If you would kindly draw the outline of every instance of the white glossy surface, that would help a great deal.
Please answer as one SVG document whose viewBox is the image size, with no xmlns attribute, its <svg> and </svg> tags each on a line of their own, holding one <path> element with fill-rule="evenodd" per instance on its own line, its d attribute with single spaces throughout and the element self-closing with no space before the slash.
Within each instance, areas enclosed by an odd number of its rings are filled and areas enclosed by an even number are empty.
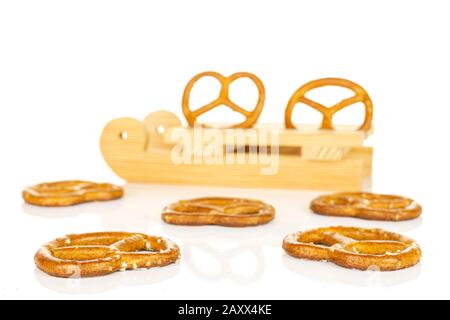
<svg viewBox="0 0 450 320">
<path fill-rule="evenodd" d="M 29 233 L 26 239 L 17 239 L 13 246 L 5 248 L 16 263 L 2 268 L 2 292 L 12 296 L 74 298 L 90 297 L 161 298 L 322 298 L 336 297 L 347 298 L 377 297 L 382 298 L 440 296 L 441 292 L 413 289 L 418 287 L 432 289 L 438 272 L 444 267 L 434 249 L 433 232 L 431 223 L 424 223 L 422 219 L 401 223 L 375 222 L 352 219 L 331 218 L 314 215 L 308 209 L 309 201 L 319 193 L 313 192 L 300 192 L 273 190 L 243 190 L 137 185 L 126 185 L 126 198 L 114 202 L 83 205 L 69 208 L 53 209 L 16 205 L 17 219 L 21 221 Z M 183 251 L 180 263 L 165 268 L 142 271 L 130 271 L 92 279 L 59 279 L 50 277 L 33 267 L 32 257 L 37 245 L 70 232 L 90 232 L 100 230 L 142 232 L 166 236 L 178 243 Z M 421 242 L 425 255 L 423 263 L 411 269 L 389 273 L 365 272 L 343 269 L 332 264 L 296 260 L 286 255 L 280 247 L 283 236 L 298 230 L 330 225 L 346 225 L 366 227 L 379 227 L 408 235 Z M 276 220 L 268 225 L 254 228 L 237 229 L 217 227 L 184 227 L 167 225 L 161 222 L 160 213 L 164 205 L 179 199 L 217 194 L 231 196 L 235 195 L 264 199 L 275 206 L 278 211 Z M 19 237 L 19 233 L 9 231 L 9 238 Z"/>
</svg>

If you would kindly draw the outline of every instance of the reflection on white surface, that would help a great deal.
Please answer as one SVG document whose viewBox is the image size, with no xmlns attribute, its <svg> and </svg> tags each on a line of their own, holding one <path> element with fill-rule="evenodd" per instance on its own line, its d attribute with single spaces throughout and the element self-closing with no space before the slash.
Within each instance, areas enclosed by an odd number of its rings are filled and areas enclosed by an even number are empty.
<svg viewBox="0 0 450 320">
<path fill-rule="evenodd" d="M 199 244 L 185 244 L 183 252 L 186 263 L 192 273 L 196 276 L 209 281 L 217 281 L 229 279 L 240 284 L 246 284 L 254 282 L 261 278 L 264 272 L 265 266 L 263 250 L 261 247 L 247 247 L 244 245 L 225 250 L 217 250 L 207 243 Z M 245 263 L 240 262 L 245 261 Z"/>
<path fill-rule="evenodd" d="M 375 221 L 355 218 L 343 217 L 328 217 L 319 215 L 309 212 L 308 218 L 305 220 L 305 224 L 309 225 L 309 228 L 323 227 L 334 226 L 350 226 L 364 228 L 379 228 L 384 229 L 388 231 L 394 231 L 400 233 L 407 232 L 419 228 L 423 223 L 423 219 L 422 217 L 412 220 L 398 222 L 388 221 Z"/>
<path fill-rule="evenodd" d="M 419 277 L 421 266 L 401 271 L 385 273 L 377 272 L 364 272 L 345 269 L 329 263 L 320 263 L 295 259 L 286 255 L 281 247 L 282 241 L 287 234 L 306 229 L 339 225 L 371 228 L 375 227 L 402 233 L 407 236 L 409 231 L 416 229 L 422 224 L 422 219 L 418 219 L 399 223 L 371 221 L 349 218 L 339 218 L 316 215 L 309 210 L 309 203 L 322 192 L 311 192 L 279 190 L 242 190 L 219 188 L 179 187 L 155 185 L 136 185 L 130 184 L 125 186 L 126 196 L 121 200 L 99 203 L 92 203 L 66 208 L 43 208 L 23 205 L 22 209 L 28 216 L 44 218 L 44 224 L 64 228 L 64 232 L 50 231 L 57 236 L 63 236 L 66 232 L 75 233 L 95 231 L 119 231 L 140 232 L 168 237 L 180 246 L 182 257 L 178 264 L 163 268 L 144 271 L 116 273 L 105 277 L 86 279 L 65 279 L 53 278 L 36 269 L 35 278 L 40 284 L 56 292 L 68 294 L 95 294 L 113 291 L 123 286 L 134 286 L 145 289 L 149 286 L 154 288 L 163 283 L 180 293 L 195 284 L 212 289 L 218 284 L 244 288 L 255 286 L 282 287 L 295 284 L 297 286 L 311 280 L 320 284 L 331 283 L 362 287 L 390 287 L 406 283 Z M 273 205 L 277 211 L 275 220 L 267 225 L 247 228 L 230 228 L 213 226 L 195 227 L 168 225 L 161 220 L 161 212 L 166 205 L 182 199 L 217 195 L 235 197 L 244 197 L 261 199 Z"/>
<path fill-rule="evenodd" d="M 157 268 L 146 270 L 127 271 L 123 272 L 117 272 L 107 276 L 91 278 L 72 278 L 66 279 L 54 277 L 48 275 L 36 268 L 35 271 L 35 276 L 38 282 L 47 288 L 60 293 L 69 294 L 96 294 L 112 290 L 122 286 L 141 286 L 150 285 L 167 280 L 176 276 L 179 272 L 180 265 L 178 263 L 161 268 Z"/>
<path fill-rule="evenodd" d="M 162 223 L 161 227 L 165 234 L 168 234 L 175 238 L 182 239 L 188 244 L 194 244 L 198 245 L 209 244 L 214 244 L 228 248 L 229 246 L 238 247 L 262 247 L 268 245 L 272 245 L 276 244 L 277 246 L 281 243 L 280 234 L 276 230 L 280 228 L 279 224 L 274 222 L 263 226 L 243 228 L 233 228 L 214 226 L 178 226 Z"/>
<path fill-rule="evenodd" d="M 328 262 L 312 261 L 297 259 L 286 254 L 284 254 L 282 258 L 285 267 L 292 272 L 304 277 L 314 280 L 327 283 L 332 283 L 347 284 L 355 286 L 370 287 L 390 287 L 408 282 L 418 278 L 421 271 L 421 264 L 417 265 L 411 268 L 392 272 L 366 271 L 347 269 Z"/>
<path fill-rule="evenodd" d="M 152 217 L 155 217 L 155 210 L 153 209 L 148 190 L 145 186 L 137 185 L 128 185 L 125 187 L 126 193 L 124 198 L 115 201 L 88 203 L 70 207 L 54 208 L 46 208 L 33 206 L 26 204 L 23 205 L 23 211 L 28 214 L 34 216 L 52 219 L 67 218 L 75 218 L 81 215 L 94 215 L 100 217 L 104 230 L 115 231 L 126 230 L 136 232 L 148 232 Z"/>
<path fill-rule="evenodd" d="M 187 193 L 185 188 L 153 185 L 129 184 L 125 186 L 126 194 L 123 199 L 107 202 L 89 203 L 71 207 L 55 208 L 45 208 L 23 204 L 23 212 L 33 216 L 51 219 L 68 218 L 74 218 L 84 214 L 100 216 L 104 230 L 127 230 L 137 232 L 144 232 L 156 224 L 160 228 L 173 232 L 181 236 L 194 237 L 198 234 L 204 236 L 205 231 L 201 228 L 183 227 L 175 227 L 164 224 L 161 219 L 161 213 L 164 207 L 172 202 L 187 198 L 218 195 L 208 188 L 191 188 Z M 310 201 L 314 199 L 320 193 L 291 191 L 268 190 L 260 190 L 261 198 L 275 205 L 277 211 L 276 222 L 279 228 L 281 224 L 299 227 L 287 229 L 291 232 L 298 231 L 305 225 L 312 227 L 321 227 L 335 225 L 340 225 L 371 228 L 375 225 L 380 228 L 400 232 L 405 232 L 416 229 L 422 225 L 423 221 L 422 217 L 413 220 L 400 222 L 392 222 L 374 221 L 341 217 L 336 218 L 317 215 L 311 212 L 309 208 Z M 273 232 L 273 221 L 270 225 L 242 229 L 249 235 L 247 241 L 262 241 L 273 235 L 280 236 Z M 226 196 L 237 196 L 243 194 L 232 189 L 224 189 L 220 194 Z M 228 232 L 229 228 L 217 228 L 212 231 L 208 229 L 207 233 L 223 234 Z M 278 199 L 279 204 L 269 200 L 272 198 Z M 263 233 L 266 237 L 260 237 Z"/>
</svg>

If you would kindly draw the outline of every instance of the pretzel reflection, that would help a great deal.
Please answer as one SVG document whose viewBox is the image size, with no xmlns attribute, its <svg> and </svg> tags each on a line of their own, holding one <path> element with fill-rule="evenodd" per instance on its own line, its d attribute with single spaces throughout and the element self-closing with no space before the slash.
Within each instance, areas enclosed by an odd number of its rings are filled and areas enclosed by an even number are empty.
<svg viewBox="0 0 450 320">
<path fill-rule="evenodd" d="M 290 100 L 286 109 L 285 118 L 286 127 L 293 130 L 295 126 L 292 120 L 292 114 L 295 107 L 299 102 L 307 105 L 320 112 L 323 117 L 321 129 L 335 129 L 333 123 L 333 117 L 341 110 L 357 103 L 363 103 L 365 107 L 365 118 L 363 124 L 357 129 L 366 132 L 371 129 L 373 116 L 373 104 L 367 92 L 362 87 L 355 83 L 348 80 L 336 78 L 325 78 L 309 82 L 296 91 Z M 325 86 L 336 86 L 346 88 L 352 90 L 355 94 L 354 96 L 343 100 L 331 107 L 327 107 L 306 97 L 306 94 L 310 91 Z"/>
<path fill-rule="evenodd" d="M 263 109 L 265 98 L 265 89 L 261 80 L 253 74 L 245 72 L 236 73 L 228 77 L 226 77 L 216 72 L 206 72 L 199 74 L 190 80 L 185 89 L 182 102 L 183 112 L 191 128 L 197 122 L 198 117 L 210 111 L 219 106 L 224 105 L 241 114 L 247 119 L 243 122 L 232 126 L 231 128 L 251 128 L 257 121 Z M 190 103 L 190 96 L 195 83 L 205 77 L 212 77 L 218 80 L 221 84 L 221 90 L 218 98 L 210 103 L 194 111 L 191 110 Z M 258 90 L 259 96 L 256 106 L 251 112 L 234 103 L 229 96 L 229 89 L 231 84 L 235 81 L 242 78 L 247 78 L 254 82 Z"/>
</svg>

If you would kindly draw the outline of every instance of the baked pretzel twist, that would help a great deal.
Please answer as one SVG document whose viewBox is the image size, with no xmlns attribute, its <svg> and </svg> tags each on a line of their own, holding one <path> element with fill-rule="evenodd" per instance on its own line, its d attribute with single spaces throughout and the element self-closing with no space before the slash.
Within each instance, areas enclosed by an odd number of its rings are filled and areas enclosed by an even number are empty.
<svg viewBox="0 0 450 320">
<path fill-rule="evenodd" d="M 292 120 L 292 114 L 295 106 L 299 103 L 303 103 L 320 112 L 323 117 L 321 129 L 334 129 L 333 122 L 334 115 L 343 109 L 361 101 L 365 106 L 365 118 L 364 123 L 357 129 L 366 132 L 371 130 L 373 115 L 373 104 L 367 92 L 362 87 L 355 83 L 348 80 L 336 78 L 324 78 L 307 83 L 296 91 L 288 103 L 285 114 L 285 124 L 288 129 L 294 129 L 295 126 Z M 306 94 L 310 91 L 325 86 L 337 86 L 346 88 L 352 90 L 355 94 L 354 96 L 343 100 L 331 107 L 327 107 L 306 97 Z"/>
<path fill-rule="evenodd" d="M 318 214 L 330 216 L 335 216 L 352 217 L 371 220 L 400 221 L 415 219 L 421 215 L 422 209 L 418 203 L 411 199 L 399 196 L 391 195 L 384 195 L 369 193 L 339 193 L 335 194 L 321 196 L 311 202 L 311 210 Z"/>
<path fill-rule="evenodd" d="M 183 112 L 190 126 L 193 127 L 196 122 L 198 117 L 211 110 L 222 105 L 224 105 L 245 116 L 246 120 L 239 124 L 234 125 L 230 128 L 251 128 L 257 121 L 262 112 L 265 100 L 265 89 L 261 80 L 255 75 L 250 73 L 244 72 L 235 73 L 229 77 L 226 77 L 216 72 L 205 72 L 200 74 L 199 74 L 190 80 L 185 89 L 182 102 Z M 218 98 L 210 103 L 194 111 L 191 110 L 190 103 L 190 96 L 193 88 L 197 81 L 205 77 L 212 77 L 218 80 L 221 84 L 221 90 Z M 258 89 L 259 97 L 256 106 L 252 111 L 248 111 L 231 101 L 229 94 L 230 85 L 235 81 L 242 78 L 247 78 L 253 81 Z"/>
<path fill-rule="evenodd" d="M 377 229 L 371 229 L 344 227 L 330 227 L 312 230 L 304 232 L 299 232 L 288 236 L 284 239 L 283 248 L 290 255 L 297 258 L 332 262 L 342 267 L 362 270 L 385 271 L 393 271 L 411 267 L 419 263 L 421 256 L 421 251 L 418 245 L 415 241 L 398 234 Z"/>
<path fill-rule="evenodd" d="M 197 199 L 180 201 L 171 205 L 163 210 L 162 218 L 166 223 L 178 225 L 188 225 L 192 226 L 205 225 L 217 225 L 229 227 L 246 227 L 266 224 L 273 220 L 275 216 L 275 210 L 272 206 L 256 200 L 232 198 L 201 198 Z"/>
<path fill-rule="evenodd" d="M 23 192 L 23 199 L 28 203 L 33 205 L 42 206 L 53 207 L 70 206 L 88 202 L 99 201 L 106 201 L 118 199 L 123 197 L 124 191 L 122 187 L 112 185 L 112 184 L 103 183 L 99 184 L 85 181 L 65 181 L 61 182 L 45 183 L 26 188 Z"/>
<path fill-rule="evenodd" d="M 65 278 L 74 277 L 93 277 L 107 275 L 119 271 L 132 270 L 165 266 L 176 262 L 180 256 L 180 250 L 176 244 L 167 239 L 136 233 L 114 232 L 105 232 L 101 233 L 95 233 L 72 235 L 57 239 L 45 245 L 38 250 L 35 256 L 35 263 L 40 270 L 52 276 Z"/>
</svg>

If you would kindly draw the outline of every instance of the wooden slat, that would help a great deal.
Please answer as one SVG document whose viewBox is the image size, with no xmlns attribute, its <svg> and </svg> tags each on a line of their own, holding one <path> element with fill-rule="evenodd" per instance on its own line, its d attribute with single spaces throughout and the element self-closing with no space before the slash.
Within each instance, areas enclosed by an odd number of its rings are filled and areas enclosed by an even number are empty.
<svg viewBox="0 0 450 320">
<path fill-rule="evenodd" d="M 275 130 L 279 135 L 279 145 L 289 147 L 310 146 L 308 145 L 319 146 L 330 146 L 349 147 L 362 146 L 364 141 L 371 133 L 349 130 L 350 127 L 338 127 L 336 131 L 328 130 L 323 130 L 313 129 L 313 127 L 306 127 L 300 130 L 286 129 L 278 125 L 261 125 L 249 130 L 255 130 L 256 140 L 252 143 L 260 144 L 258 140 L 260 130 Z M 175 127 L 167 129 L 164 135 L 164 142 L 170 145 L 175 142 L 173 136 L 178 137 L 182 134 L 190 135 L 192 138 L 194 135 L 194 128 Z M 224 143 L 229 144 L 234 143 L 236 134 L 241 134 L 242 130 L 228 130 L 220 130 Z M 266 144 L 265 140 L 261 144 Z"/>
<path fill-rule="evenodd" d="M 351 147 L 341 160 L 337 161 L 310 160 L 302 159 L 294 154 L 281 154 L 279 158 L 279 170 L 277 174 L 271 175 L 262 175 L 260 171 L 268 166 L 261 164 L 216 164 L 212 165 L 200 164 L 188 164 L 176 165 L 172 162 L 169 149 L 162 149 L 156 152 L 148 148 L 155 133 L 148 130 L 148 124 L 129 118 L 113 120 L 104 130 L 101 140 L 101 150 L 106 161 L 116 174 L 130 182 L 172 184 L 239 187 L 262 188 L 308 189 L 325 190 L 361 190 L 364 179 L 371 175 L 372 148 L 361 147 L 362 137 L 357 138 L 358 142 L 357 147 Z M 314 134 L 310 133 L 303 135 L 304 141 L 309 141 L 309 146 L 314 146 L 313 141 L 324 143 L 332 136 L 335 141 L 350 143 L 358 135 L 354 133 L 346 135 L 327 132 Z M 298 133 L 288 132 L 289 137 L 293 134 L 302 137 Z"/>
</svg>

